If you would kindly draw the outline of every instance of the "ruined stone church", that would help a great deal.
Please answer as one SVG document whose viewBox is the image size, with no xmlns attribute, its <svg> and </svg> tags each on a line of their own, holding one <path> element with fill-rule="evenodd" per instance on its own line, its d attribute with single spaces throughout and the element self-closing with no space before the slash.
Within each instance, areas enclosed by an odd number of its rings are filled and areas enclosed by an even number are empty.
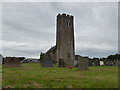
<svg viewBox="0 0 120 90">
<path fill-rule="evenodd" d="M 67 66 L 74 66 L 75 55 L 75 51 L 74 38 L 74 21 L 73 16 L 69 15 L 67 15 L 63 13 L 64 14 L 58 14 L 57 16 L 56 25 L 57 23 L 56 28 L 56 45 L 48 50 L 45 54 L 47 55 L 49 59 L 53 61 L 58 63 L 58 66 L 62 67 Z"/>
</svg>

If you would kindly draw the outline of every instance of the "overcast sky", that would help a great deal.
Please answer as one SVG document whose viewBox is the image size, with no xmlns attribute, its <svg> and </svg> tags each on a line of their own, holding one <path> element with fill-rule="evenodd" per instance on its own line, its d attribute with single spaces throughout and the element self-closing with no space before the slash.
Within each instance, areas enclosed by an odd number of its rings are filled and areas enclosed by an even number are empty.
<svg viewBox="0 0 120 90">
<path fill-rule="evenodd" d="M 3 56 L 23 56 L 28 57 L 39 58 L 40 52 L 46 52 L 50 47 L 55 45 L 56 43 L 56 17 L 58 13 L 64 13 L 69 14 L 74 16 L 75 44 L 75 53 L 83 56 L 96 57 L 105 57 L 111 54 L 115 54 L 118 53 L 118 9 L 117 2 L 106 2 L 102 3 L 102 2 L 97 3 L 93 2 L 84 2 L 86 3 L 81 2 L 77 3 L 69 2 L 59 3 L 61 2 L 53 2 L 45 3 L 39 2 L 35 3 L 31 2 L 26 2 L 18 3 L 12 2 L 8 3 L 2 3 L 2 52 Z"/>
</svg>

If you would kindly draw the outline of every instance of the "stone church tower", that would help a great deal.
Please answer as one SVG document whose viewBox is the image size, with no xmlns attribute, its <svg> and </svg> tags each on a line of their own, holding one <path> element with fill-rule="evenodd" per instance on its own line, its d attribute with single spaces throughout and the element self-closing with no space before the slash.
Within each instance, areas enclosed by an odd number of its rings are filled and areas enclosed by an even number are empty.
<svg viewBox="0 0 120 90">
<path fill-rule="evenodd" d="M 74 24 L 73 20 L 74 22 L 73 16 L 69 15 L 67 15 L 63 13 L 62 15 L 60 14 L 57 15 L 57 25 L 56 30 L 57 28 L 56 33 L 56 58 L 58 62 L 58 64 L 62 62 L 64 62 L 65 66 L 73 66 L 74 64 L 75 56 L 74 41 Z"/>
</svg>

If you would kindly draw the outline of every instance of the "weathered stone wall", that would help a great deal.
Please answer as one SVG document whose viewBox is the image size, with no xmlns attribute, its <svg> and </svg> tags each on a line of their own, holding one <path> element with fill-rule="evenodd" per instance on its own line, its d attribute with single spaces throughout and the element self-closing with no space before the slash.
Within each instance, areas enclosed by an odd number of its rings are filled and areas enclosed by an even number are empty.
<svg viewBox="0 0 120 90">
<path fill-rule="evenodd" d="M 7 67 L 20 67 L 21 65 L 20 61 L 22 61 L 18 58 L 14 57 L 8 57 L 4 58 L 4 66 Z"/>
<path fill-rule="evenodd" d="M 89 70 L 89 61 L 88 57 L 79 57 L 78 62 L 78 68 L 81 70 Z"/>
<path fill-rule="evenodd" d="M 49 53 L 50 55 L 50 59 L 54 62 L 56 62 L 56 50 L 54 51 Z"/>
<path fill-rule="evenodd" d="M 41 66 L 44 67 L 53 67 L 53 62 L 54 61 L 50 60 L 50 55 L 48 54 L 44 54 L 43 58 L 41 60 Z"/>
<path fill-rule="evenodd" d="M 75 53 L 74 46 L 74 27 L 73 16 L 68 15 L 64 14 L 60 15 L 59 13 L 57 16 L 57 26 L 56 43 L 57 49 L 56 53 L 57 57 L 57 61 L 61 60 L 60 59 L 64 60 L 66 66 L 74 66 Z"/>
</svg>

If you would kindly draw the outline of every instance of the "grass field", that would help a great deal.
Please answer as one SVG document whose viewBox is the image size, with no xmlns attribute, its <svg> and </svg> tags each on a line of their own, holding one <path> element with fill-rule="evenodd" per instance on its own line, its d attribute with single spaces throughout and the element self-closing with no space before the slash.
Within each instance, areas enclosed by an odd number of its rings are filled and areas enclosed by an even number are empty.
<svg viewBox="0 0 120 90">
<path fill-rule="evenodd" d="M 3 88 L 118 88 L 118 69 L 117 67 L 107 66 L 90 67 L 89 69 L 91 70 L 87 71 L 81 71 L 76 68 L 71 69 L 65 68 L 56 68 L 58 67 L 50 68 L 43 68 L 37 63 L 31 63 L 27 64 L 23 64 L 23 66 L 18 68 L 4 68 L 3 66 L 2 76 L 3 74 L 3 80 L 2 82 Z"/>
</svg>

